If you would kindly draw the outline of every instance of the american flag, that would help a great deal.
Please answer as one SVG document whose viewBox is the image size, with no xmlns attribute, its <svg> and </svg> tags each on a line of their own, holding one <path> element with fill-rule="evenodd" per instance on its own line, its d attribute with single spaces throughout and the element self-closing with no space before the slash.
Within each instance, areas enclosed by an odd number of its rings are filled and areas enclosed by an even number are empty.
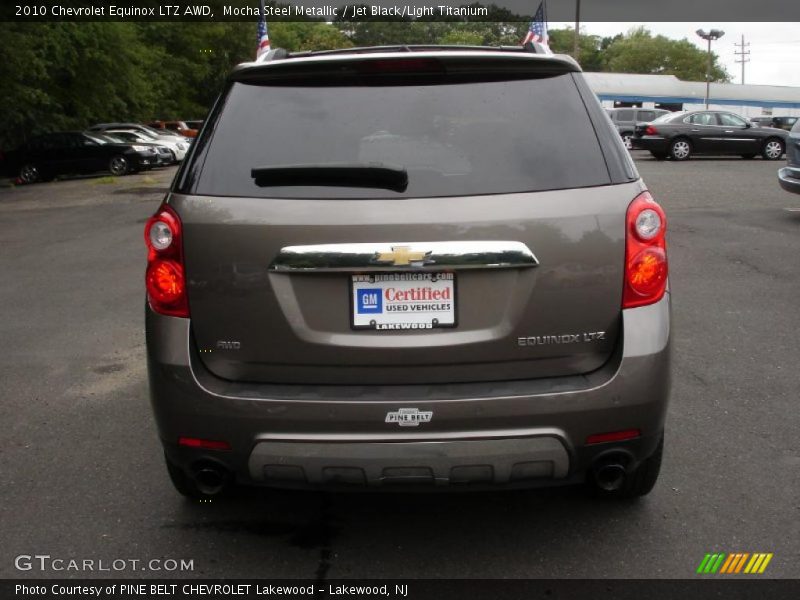
<svg viewBox="0 0 800 600">
<path fill-rule="evenodd" d="M 265 16 L 265 12 L 263 0 L 262 0 L 260 6 L 259 17 L 257 29 L 257 42 L 256 61 L 264 54 L 270 50 L 270 44 Z"/>
<path fill-rule="evenodd" d="M 542 0 L 534 17 L 533 21 L 531 21 L 528 31 L 521 45 L 534 42 L 544 45 L 546 50 L 550 50 L 547 46 L 548 41 L 545 11 L 545 0 Z"/>
</svg>

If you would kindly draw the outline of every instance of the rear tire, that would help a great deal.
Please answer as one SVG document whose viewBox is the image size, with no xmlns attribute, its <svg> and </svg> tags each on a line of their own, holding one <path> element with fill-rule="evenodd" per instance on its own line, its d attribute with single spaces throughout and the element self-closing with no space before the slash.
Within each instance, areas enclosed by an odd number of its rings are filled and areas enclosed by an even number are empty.
<svg viewBox="0 0 800 600">
<path fill-rule="evenodd" d="M 629 150 L 633 149 L 632 144 L 632 134 L 628 133 L 626 133 L 622 135 L 622 139 L 625 146 L 628 150 Z"/>
<path fill-rule="evenodd" d="M 672 159 L 678 161 L 684 161 L 690 159 L 692 152 L 692 147 L 690 141 L 685 138 L 677 138 L 671 144 L 669 153 Z"/>
<path fill-rule="evenodd" d="M 110 159 L 108 169 L 113 176 L 121 176 L 126 174 L 131 171 L 131 167 L 127 158 L 121 155 L 117 155 Z"/>
<path fill-rule="evenodd" d="M 763 147 L 761 153 L 762 157 L 766 160 L 779 160 L 784 153 L 785 150 L 783 142 L 777 138 L 768 138 Z"/>
<path fill-rule="evenodd" d="M 23 183 L 28 184 L 36 183 L 42 181 L 43 177 L 40 168 L 35 163 L 27 163 L 22 166 L 19 172 L 19 178 Z"/>
</svg>

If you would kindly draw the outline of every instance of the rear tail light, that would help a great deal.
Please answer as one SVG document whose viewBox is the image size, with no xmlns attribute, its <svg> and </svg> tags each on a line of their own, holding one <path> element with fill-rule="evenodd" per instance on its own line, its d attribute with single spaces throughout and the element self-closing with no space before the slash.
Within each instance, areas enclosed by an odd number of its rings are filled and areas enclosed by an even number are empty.
<svg viewBox="0 0 800 600">
<path fill-rule="evenodd" d="M 643 192 L 632 201 L 628 208 L 626 218 L 626 245 L 624 286 L 622 308 L 632 308 L 655 303 L 663 297 L 666 289 L 668 273 L 668 264 L 666 252 L 666 217 L 662 208 L 656 203 L 648 192 Z"/>
<path fill-rule="evenodd" d="M 147 221 L 144 234 L 148 252 L 148 261 L 145 280 L 149 305 L 155 312 L 171 316 L 188 317 L 189 313 L 182 250 L 181 220 L 173 209 L 167 205 L 162 205 L 158 212 Z"/>
<path fill-rule="evenodd" d="M 647 125 L 645 129 L 645 134 L 648 135 L 657 135 L 658 133 L 657 129 L 651 125 Z"/>
</svg>

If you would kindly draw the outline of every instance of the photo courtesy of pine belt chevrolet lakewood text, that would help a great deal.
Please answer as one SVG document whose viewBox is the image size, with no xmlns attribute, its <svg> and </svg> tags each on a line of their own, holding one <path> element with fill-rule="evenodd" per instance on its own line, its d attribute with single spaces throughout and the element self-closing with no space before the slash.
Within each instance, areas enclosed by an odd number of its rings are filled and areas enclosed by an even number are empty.
<svg viewBox="0 0 800 600">
<path fill-rule="evenodd" d="M 273 49 L 265 60 L 235 68 L 159 209 L 146 224 L 146 337 L 151 400 L 172 483 L 186 497 L 206 497 L 236 485 L 343 490 L 493 489 L 581 484 L 602 496 L 629 498 L 648 494 L 659 474 L 670 385 L 670 300 L 664 211 L 649 193 L 617 131 L 571 58 L 515 48 L 406 46 L 295 53 Z"/>
</svg>

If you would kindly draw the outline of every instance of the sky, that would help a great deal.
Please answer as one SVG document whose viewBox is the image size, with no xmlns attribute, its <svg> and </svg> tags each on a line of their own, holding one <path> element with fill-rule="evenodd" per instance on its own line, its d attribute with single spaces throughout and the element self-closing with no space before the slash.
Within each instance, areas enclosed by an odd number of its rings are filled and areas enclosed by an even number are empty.
<svg viewBox="0 0 800 600">
<path fill-rule="evenodd" d="M 708 49 L 707 42 L 695 34 L 696 29 L 722 29 L 726 33 L 721 39 L 712 42 L 712 52 L 716 53 L 732 78 L 732 83 L 741 83 L 741 65 L 735 62 L 738 57 L 734 53 L 738 48 L 734 45 L 741 42 L 741 36 L 745 35 L 745 42 L 751 44 L 744 50 L 750 50 L 749 61 L 745 65 L 745 84 L 800 86 L 800 23 L 747 23 L 725 22 L 703 23 L 678 23 L 660 22 L 656 23 L 588 22 L 581 24 L 581 33 L 605 37 L 626 32 L 633 27 L 644 26 L 654 34 L 659 34 L 678 40 L 685 38 L 704 50 Z M 574 27 L 574 23 L 562 23 L 550 22 L 547 26 L 551 29 Z"/>
</svg>

